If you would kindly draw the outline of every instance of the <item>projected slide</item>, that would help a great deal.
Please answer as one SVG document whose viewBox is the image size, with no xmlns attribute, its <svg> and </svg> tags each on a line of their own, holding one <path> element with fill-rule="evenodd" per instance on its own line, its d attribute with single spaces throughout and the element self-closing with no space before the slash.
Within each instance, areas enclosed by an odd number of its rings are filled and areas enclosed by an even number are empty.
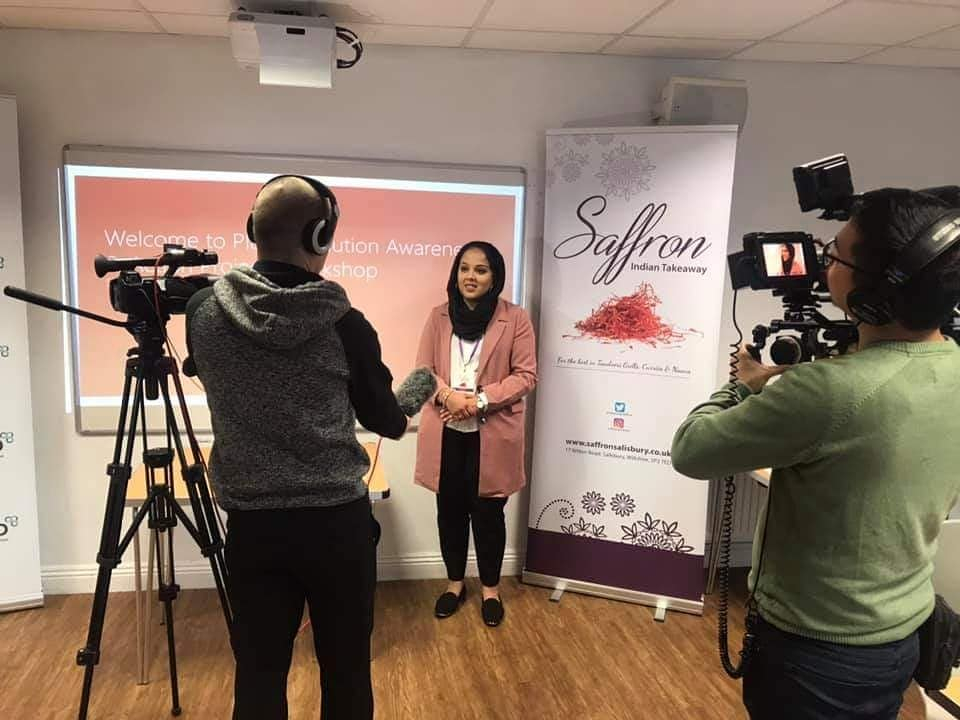
<svg viewBox="0 0 960 720">
<path fill-rule="evenodd" d="M 408 172 L 393 168 L 397 177 L 364 177 L 355 171 L 364 167 L 353 162 L 352 175 L 321 174 L 277 163 L 275 172 L 199 170 L 185 162 L 178 168 L 158 168 L 64 163 L 66 229 L 68 238 L 70 294 L 73 304 L 100 314 L 118 315 L 110 306 L 108 287 L 111 276 L 97 278 L 93 269 L 94 256 L 139 257 L 159 254 L 166 242 L 217 252 L 220 265 L 180 270 L 180 274 L 199 272 L 221 275 L 238 266 L 254 263 L 257 249 L 246 238 L 245 223 L 258 187 L 271 176 L 284 172 L 308 174 L 326 183 L 336 193 L 342 214 L 323 276 L 344 286 L 353 305 L 364 313 L 378 331 L 385 360 L 398 382 L 414 365 L 420 333 L 430 308 L 444 301 L 448 275 L 455 253 L 466 241 L 481 240 L 497 245 L 506 259 L 508 276 L 504 297 L 514 301 L 519 279 L 514 276 L 522 234 L 523 204 L 523 177 L 514 172 L 515 181 L 497 184 L 472 182 L 467 168 L 461 181 L 409 179 L 418 174 L 416 165 Z M 116 429 L 106 422 L 119 406 L 125 357 L 133 339 L 122 330 L 83 320 L 73 321 L 75 406 L 81 414 L 90 407 L 113 411 L 89 413 L 81 421 L 84 431 Z M 184 318 L 176 315 L 168 326 L 168 334 L 181 355 L 185 354 Z M 205 405 L 200 389 L 189 382 L 184 386 L 191 406 Z M 444 176 L 456 178 L 457 168 L 446 166 Z M 315 160 L 314 167 L 324 168 L 324 161 Z"/>
</svg>

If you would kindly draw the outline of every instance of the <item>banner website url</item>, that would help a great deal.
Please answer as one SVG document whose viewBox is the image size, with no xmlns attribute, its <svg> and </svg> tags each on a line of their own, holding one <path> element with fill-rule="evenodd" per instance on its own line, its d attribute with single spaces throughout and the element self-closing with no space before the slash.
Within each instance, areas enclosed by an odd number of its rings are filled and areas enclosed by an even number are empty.
<svg viewBox="0 0 960 720">
<path fill-rule="evenodd" d="M 590 441 L 566 439 L 567 449 L 573 452 L 603 451 L 617 453 L 627 453 L 644 458 L 665 458 L 669 463 L 670 450 L 651 448 L 645 448 L 637 447 L 631 444 L 613 444 L 600 441 Z"/>
</svg>

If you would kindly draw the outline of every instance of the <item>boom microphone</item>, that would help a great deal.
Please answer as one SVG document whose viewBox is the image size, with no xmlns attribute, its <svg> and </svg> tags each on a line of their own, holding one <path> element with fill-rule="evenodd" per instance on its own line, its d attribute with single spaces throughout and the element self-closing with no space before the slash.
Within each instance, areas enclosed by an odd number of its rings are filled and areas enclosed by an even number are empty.
<svg viewBox="0 0 960 720">
<path fill-rule="evenodd" d="M 437 381 L 432 372 L 427 367 L 420 367 L 413 370 L 401 384 L 395 394 L 398 404 L 405 415 L 410 418 L 419 413 L 424 404 L 433 396 L 437 388 Z"/>
</svg>

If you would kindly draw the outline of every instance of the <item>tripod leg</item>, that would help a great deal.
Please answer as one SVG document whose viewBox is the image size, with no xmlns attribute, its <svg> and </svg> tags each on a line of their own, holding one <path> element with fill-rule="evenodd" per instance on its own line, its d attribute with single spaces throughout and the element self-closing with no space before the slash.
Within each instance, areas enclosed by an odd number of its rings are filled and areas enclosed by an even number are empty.
<svg viewBox="0 0 960 720">
<path fill-rule="evenodd" d="M 172 715 L 179 716 L 183 710 L 180 705 L 174 630 L 173 602 L 178 595 L 179 589 L 175 582 L 173 539 L 172 526 L 160 534 L 165 536 L 168 566 L 164 567 L 162 562 L 158 568 L 160 598 L 164 605 L 164 613 L 167 636 L 172 705 L 171 710 Z M 172 496 L 167 496 L 163 502 L 173 502 Z M 171 508 L 167 507 L 163 513 L 169 513 Z"/>
<path fill-rule="evenodd" d="M 127 486 L 130 475 L 133 449 L 136 438 L 137 416 L 143 402 L 143 381 L 139 366 L 128 364 L 125 378 L 120 417 L 116 438 L 113 461 L 108 468 L 109 486 L 97 562 L 99 567 L 86 645 L 77 653 L 77 664 L 85 668 L 81 699 L 78 716 L 79 720 L 85 720 L 87 716 L 94 670 L 99 661 L 101 640 L 112 571 L 119 563 L 119 544 Z M 133 407 L 127 434 L 126 448 L 124 450 L 124 430 L 126 426 L 132 380 L 135 371 L 137 376 Z"/>
<path fill-rule="evenodd" d="M 192 509 L 198 535 L 195 539 L 210 562 L 212 572 L 227 626 L 229 632 L 232 625 L 232 616 L 227 589 L 227 572 L 223 551 L 223 543 L 217 524 L 218 519 L 207 484 L 202 459 L 192 428 L 180 379 L 175 366 L 171 361 L 168 372 L 173 378 L 175 392 L 194 455 L 194 465 L 188 466 L 184 449 L 177 425 L 166 376 L 162 378 L 160 387 L 165 402 L 168 418 Z"/>
</svg>

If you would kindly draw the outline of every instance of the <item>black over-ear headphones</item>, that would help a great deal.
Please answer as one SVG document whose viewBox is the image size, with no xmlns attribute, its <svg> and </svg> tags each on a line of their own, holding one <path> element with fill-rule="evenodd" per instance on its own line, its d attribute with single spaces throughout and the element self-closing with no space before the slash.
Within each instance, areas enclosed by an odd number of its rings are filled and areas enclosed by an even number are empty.
<svg viewBox="0 0 960 720">
<path fill-rule="evenodd" d="M 265 182 L 258 191 L 257 196 L 270 184 L 284 178 L 297 178 L 307 183 L 318 193 L 326 210 L 323 214 L 311 219 L 305 224 L 301 237 L 303 246 L 307 252 L 318 255 L 324 255 L 329 251 L 334 235 L 339 217 L 339 208 L 335 195 L 327 186 L 319 181 L 307 176 L 293 175 L 278 175 Z M 251 243 L 256 244 L 254 225 L 253 210 L 248 216 L 246 228 L 247 236 Z"/>
<path fill-rule="evenodd" d="M 939 257 L 960 242 L 960 209 L 953 209 L 945 213 L 923 230 L 897 254 L 892 264 L 883 271 L 876 283 L 864 288 L 856 288 L 847 295 L 847 303 L 851 313 L 860 320 L 872 325 L 884 325 L 893 321 L 895 317 L 895 302 L 897 292 L 922 270 Z"/>
</svg>

